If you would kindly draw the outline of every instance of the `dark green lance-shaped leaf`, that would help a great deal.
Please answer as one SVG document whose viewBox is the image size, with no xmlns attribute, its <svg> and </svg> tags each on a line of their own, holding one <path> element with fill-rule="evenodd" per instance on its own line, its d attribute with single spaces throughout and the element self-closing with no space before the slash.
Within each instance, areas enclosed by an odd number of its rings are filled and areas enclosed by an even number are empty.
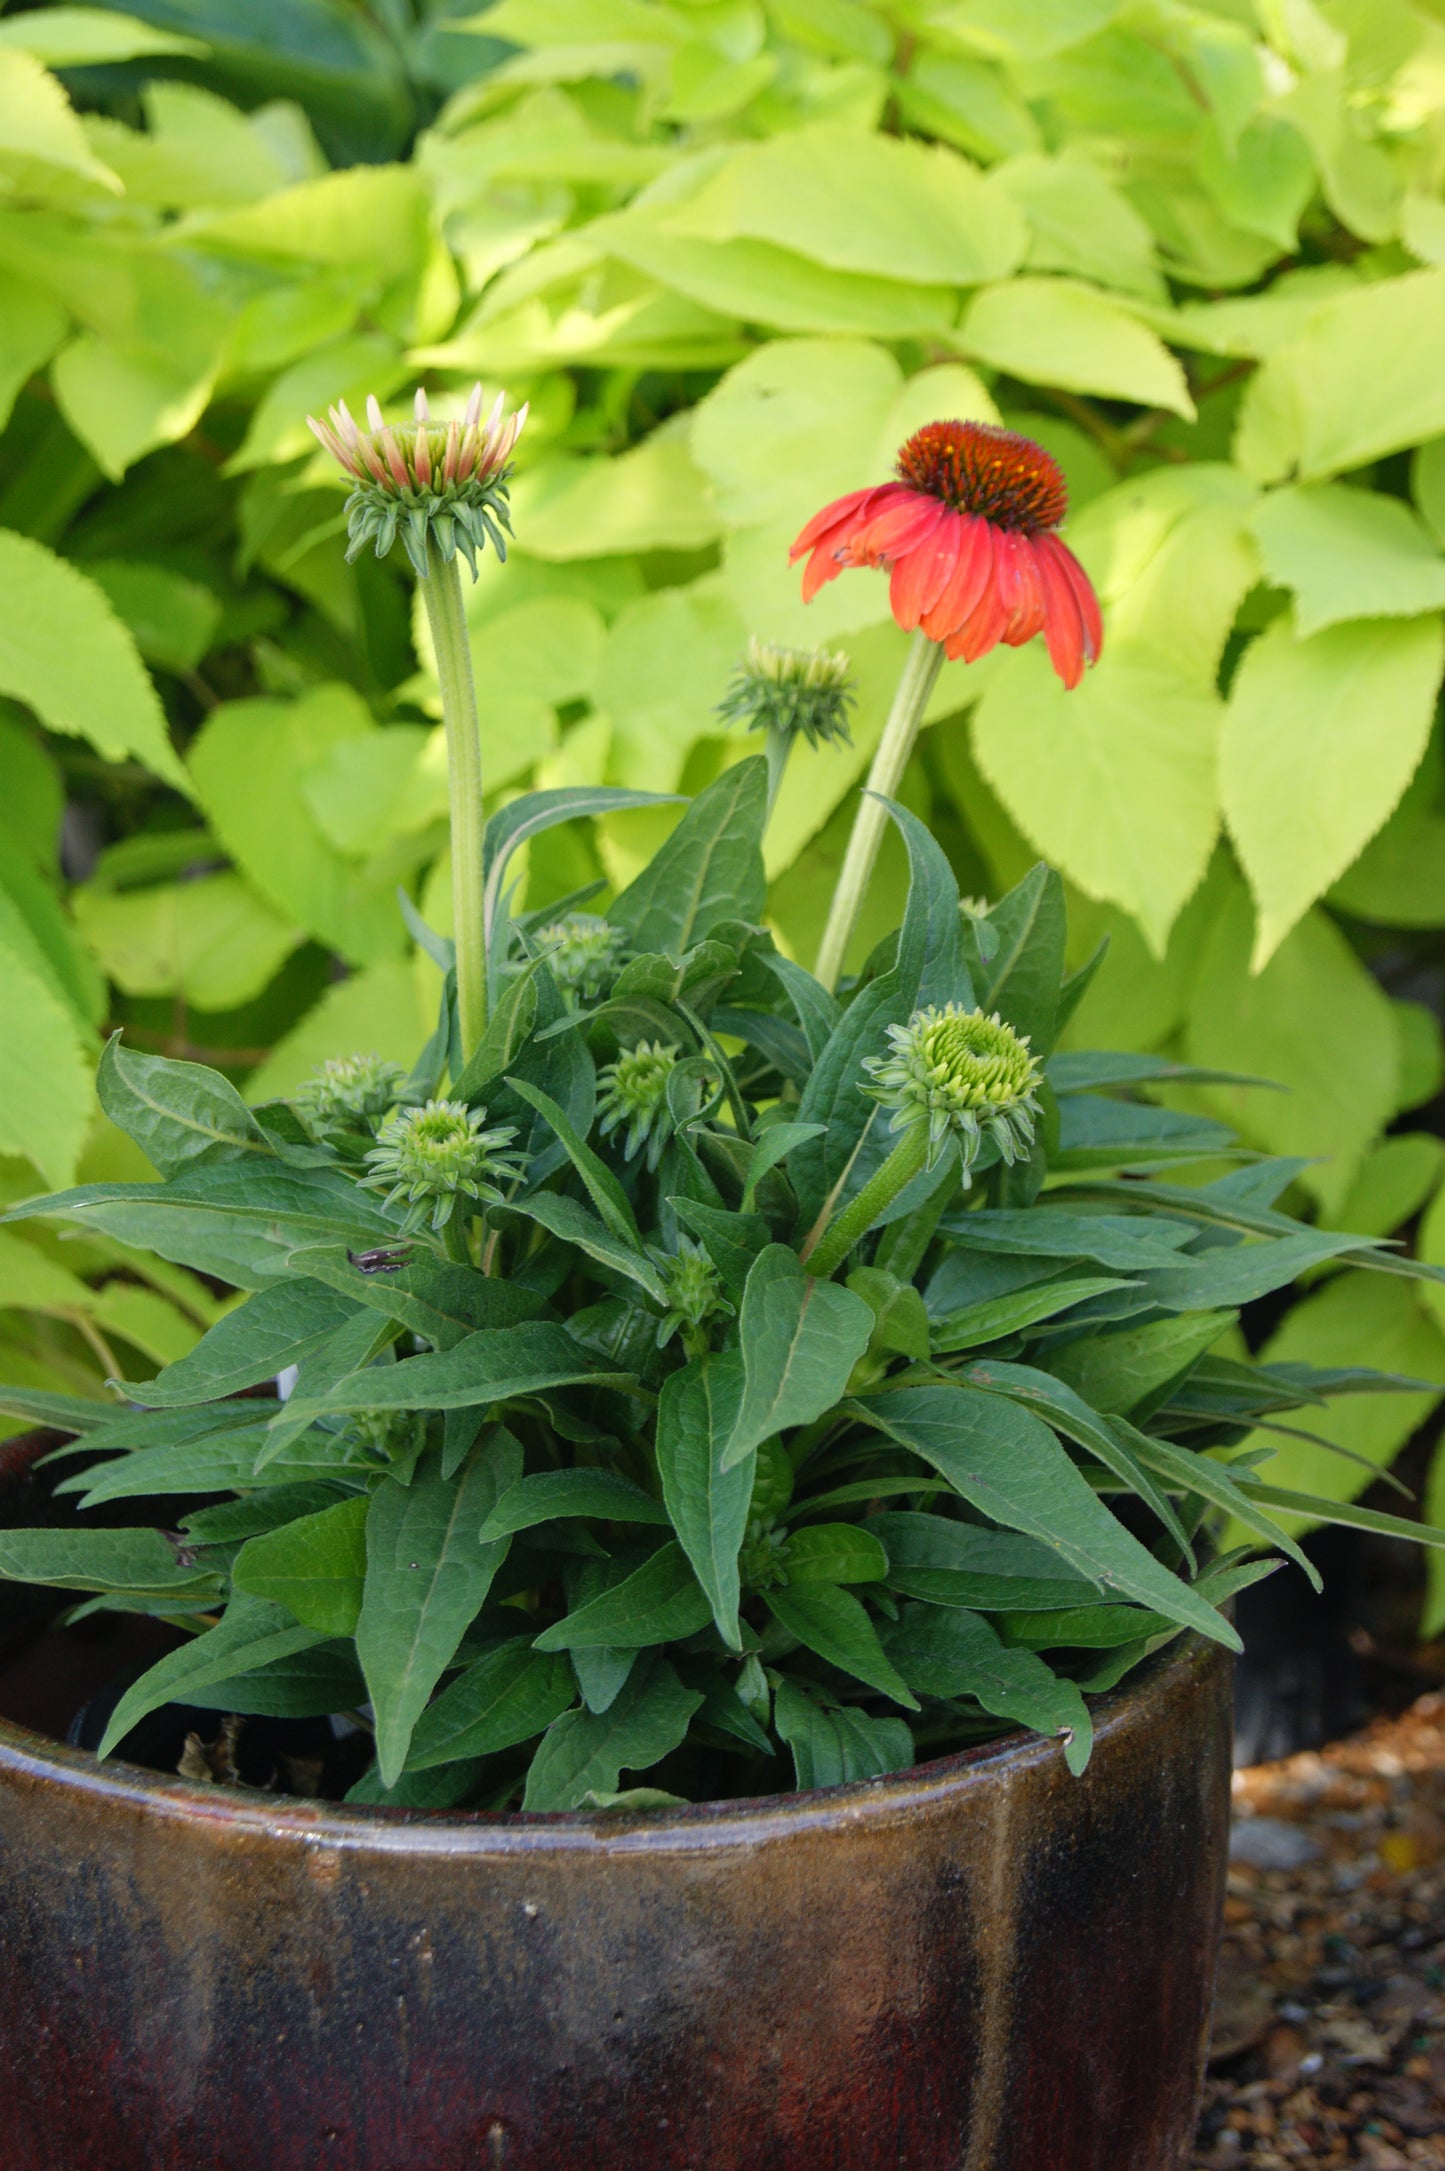
<svg viewBox="0 0 1445 2171">
<path fill-rule="evenodd" d="M 928 1315 L 922 1298 L 915 1286 L 874 1265 L 856 1268 L 847 1276 L 847 1288 L 866 1302 L 875 1317 L 869 1341 L 869 1355 L 880 1356 L 902 1355 L 921 1361 L 930 1354 L 930 1333 Z"/>
<path fill-rule="evenodd" d="M 437 1450 L 424 1457 L 408 1487 L 385 1478 L 371 1499 L 366 1528 L 366 1576 L 355 1641 L 376 1717 L 377 1758 L 384 1785 L 392 1786 L 403 1767 L 414 1726 L 468 1626 L 480 1610 L 510 1541 L 480 1546 L 477 1534 L 501 1494 L 521 1476 L 519 1449 L 500 1429 L 480 1443 L 454 1478 L 443 1479 Z"/>
<path fill-rule="evenodd" d="M 1083 1577 L 1131 1596 L 1232 1649 L 1240 1648 L 1234 1630 L 1199 1595 L 1164 1568 L 1116 1519 L 1088 1485 L 1048 1426 L 1031 1411 L 1001 1397 L 958 1384 L 892 1389 L 856 1406 L 860 1416 L 915 1452 L 952 1483 L 961 1496 L 995 1522 L 1041 1540 Z"/>
<path fill-rule="evenodd" d="M 241 1490 L 255 1485 L 257 1460 L 270 1444 L 264 1423 L 242 1428 L 223 1428 L 195 1440 L 134 1450 L 101 1466 L 68 1477 L 55 1489 L 82 1495 L 82 1506 L 89 1508 L 120 1499 Z M 324 1474 L 359 1483 L 372 1467 L 357 1444 L 332 1435 L 314 1435 L 271 1460 L 264 1480 L 267 1488 L 314 1480 Z"/>
<path fill-rule="evenodd" d="M 980 1347 L 1056 1317 L 1098 1297 L 1140 1286 L 1122 1278 L 1067 1274 L 945 1314 L 933 1323 L 932 1346 L 935 1354 L 942 1355 Z"/>
<path fill-rule="evenodd" d="M 741 1302 L 748 1275 L 757 1257 L 773 1241 L 768 1223 L 758 1215 L 729 1212 L 707 1202 L 670 1195 L 666 1201 L 684 1227 L 701 1241 L 718 1272 L 726 1294 L 734 1304 Z"/>
<path fill-rule="evenodd" d="M 0 1412 L 29 1420 L 38 1425 L 78 1435 L 91 1433 L 115 1414 L 116 1405 L 112 1402 L 75 1397 L 19 1385 L 0 1385 Z"/>
<path fill-rule="evenodd" d="M 620 1238 L 579 1201 L 563 1194 L 542 1191 L 514 1201 L 510 1210 L 526 1217 L 599 1264 L 635 1283 L 659 1306 L 667 1303 L 662 1283 L 654 1264 L 628 1239 Z"/>
<path fill-rule="evenodd" d="M 539 1008 L 538 976 L 542 961 L 534 958 L 502 988 L 480 1042 L 472 1052 L 452 1087 L 453 1096 L 475 1107 L 486 1088 L 513 1068 L 534 1030 Z"/>
<path fill-rule="evenodd" d="M 576 1683 L 565 1656 L 537 1652 L 525 1636 L 504 1641 L 465 1669 L 422 1713 L 412 1738 L 406 1769 L 414 1772 L 462 1759 L 491 1755 L 543 1733 L 576 1700 Z"/>
<path fill-rule="evenodd" d="M 803 1645 L 835 1666 L 907 1708 L 917 1710 L 917 1701 L 885 1652 L 868 1611 L 851 1593 L 831 1583 L 808 1583 L 767 1591 L 767 1605 L 781 1625 Z"/>
<path fill-rule="evenodd" d="M 879 1537 L 851 1523 L 825 1523 L 805 1526 L 791 1533 L 779 1556 L 790 1589 L 812 1584 L 856 1584 L 885 1580 L 889 1565 L 888 1555 Z"/>
<path fill-rule="evenodd" d="M 355 1306 L 337 1291 L 317 1281 L 299 1277 L 257 1292 L 211 1327 L 193 1349 L 153 1379 L 130 1386 L 131 1397 L 149 1407 L 183 1406 L 213 1401 L 276 1376 L 286 1366 L 298 1364 L 320 1346 L 354 1314 Z"/>
<path fill-rule="evenodd" d="M 1026 1211 L 985 1209 L 948 1215 L 940 1222 L 940 1234 L 955 1240 L 961 1255 L 973 1252 L 997 1253 L 1009 1258 L 1038 1255 L 1061 1260 L 1090 1260 L 1113 1271 L 1132 1275 L 1177 1266 L 1181 1247 L 1191 1238 L 1188 1226 L 1130 1215 L 1076 1213 L 1042 1204 Z"/>
<path fill-rule="evenodd" d="M 756 1461 L 756 1448 L 725 1469 L 722 1456 L 734 1431 L 743 1391 L 743 1364 L 738 1354 L 704 1357 L 669 1375 L 663 1386 L 658 1409 L 656 1453 L 668 1513 L 725 1642 L 740 1650 L 738 1558 L 748 1522 Z"/>
<path fill-rule="evenodd" d="M 732 945 L 711 939 L 696 944 L 682 954 L 650 953 L 631 957 L 618 975 L 612 990 L 612 999 L 624 1001 L 638 996 L 667 1005 L 687 996 L 694 1007 L 705 1006 L 717 989 L 738 973 L 738 953 Z"/>
<path fill-rule="evenodd" d="M 271 1485 L 242 1497 L 191 1511 L 181 1518 L 181 1526 L 194 1546 L 235 1545 L 338 1503 L 338 1487 L 326 1481 L 305 1480 L 293 1483 Z"/>
<path fill-rule="evenodd" d="M 1063 1051 L 1052 1056 L 1048 1064 L 1048 1077 L 1058 1095 L 1149 1083 L 1170 1084 L 1217 1084 L 1260 1087 L 1280 1091 L 1275 1082 L 1252 1075 L 1186 1064 L 1156 1055 L 1091 1050 Z"/>
<path fill-rule="evenodd" d="M 365 1496 L 356 1496 L 246 1541 L 232 1566 L 233 1588 L 285 1606 L 302 1624 L 335 1638 L 355 1634 L 360 1613 L 367 1562 L 366 1531 L 369 1503 Z"/>
<path fill-rule="evenodd" d="M 157 1412 L 133 1409 L 112 1404 L 98 1405 L 102 1421 L 87 1433 L 51 1451 L 44 1459 L 48 1465 L 82 1455 L 127 1453 L 136 1449 L 192 1443 L 229 1430 L 251 1429 L 264 1424 L 279 1406 L 273 1398 L 250 1398 L 193 1409 Z"/>
<path fill-rule="evenodd" d="M 641 1254 L 643 1246 L 632 1207 L 617 1177 L 587 1144 L 566 1113 L 550 1095 L 521 1079 L 509 1078 L 508 1086 L 544 1118 L 577 1170 L 602 1221 L 615 1238 Z"/>
<path fill-rule="evenodd" d="M 315 1631 L 301 1626 L 283 1607 L 245 1595 L 232 1599 L 218 1625 L 157 1662 L 127 1691 L 114 1709 L 97 1753 L 107 1757 L 144 1716 L 168 1702 L 196 1701 L 212 1684 L 257 1672 L 325 1640 Z"/>
<path fill-rule="evenodd" d="M 257 1156 L 254 1161 L 194 1161 L 166 1184 L 90 1184 L 16 1205 L 1 1218 L 10 1222 L 39 1216 L 90 1221 L 109 1228 L 114 1211 L 141 1206 L 180 1216 L 190 1213 L 232 1221 L 264 1237 L 272 1250 L 288 1238 L 287 1251 L 304 1235 L 339 1238 L 357 1247 L 397 1242 L 399 1222 L 384 1211 L 379 1199 L 332 1169 L 299 1168 Z"/>
<path fill-rule="evenodd" d="M 692 1716 L 704 1699 L 702 1691 L 685 1687 L 668 1661 L 650 1654 L 634 1667 L 621 1691 L 605 1712 L 571 1711 L 552 1722 L 529 1769 L 522 1805 L 527 1811 L 556 1811 L 578 1807 L 589 1793 L 615 1792 L 622 1770 L 644 1772 L 682 1743 Z"/>
<path fill-rule="evenodd" d="M 306 1246 L 291 1253 L 289 1263 L 294 1272 L 323 1282 L 358 1305 L 369 1307 L 402 1324 L 444 1351 L 477 1329 L 508 1327 L 535 1319 L 546 1309 L 542 1298 L 513 1280 L 485 1276 L 470 1266 L 437 1257 L 426 1249 L 397 1246 L 390 1255 L 406 1260 L 395 1268 L 367 1272 L 355 1266 L 342 1245 Z"/>
<path fill-rule="evenodd" d="M 1149 1435 L 1121 1420 L 1115 1421 L 1140 1462 L 1180 1493 L 1197 1495 L 1231 1511 L 1248 1527 L 1292 1558 L 1318 1590 L 1321 1586 L 1320 1572 L 1287 1534 L 1238 1483 L 1229 1465 Z"/>
<path fill-rule="evenodd" d="M 1147 1415 L 1236 1319 L 1233 1311 L 1184 1315 L 1071 1342 L 1049 1354 L 1048 1369 L 1074 1389 L 1086 1404 L 1105 1415 Z"/>
<path fill-rule="evenodd" d="M 634 952 L 682 952 L 709 935 L 714 926 L 725 920 L 759 921 L 767 899 L 761 842 L 767 815 L 767 762 L 753 755 L 729 768 L 695 799 L 667 841 L 609 909 L 608 918 L 627 934 Z"/>
<path fill-rule="evenodd" d="M 1073 1389 L 1050 1373 L 1026 1366 L 986 1361 L 968 1367 L 963 1375 L 969 1384 L 1005 1394 L 1039 1412 L 1054 1429 L 1081 1446 L 1143 1499 L 1174 1539 L 1192 1568 L 1195 1556 L 1189 1539 L 1166 1494 L 1159 1490 L 1122 1432 L 1119 1422 L 1112 1424 L 1088 1406 Z"/>
<path fill-rule="evenodd" d="M 842 1018 L 842 1010 L 835 997 L 797 963 L 774 950 L 759 952 L 760 962 L 781 984 L 792 1006 L 805 1037 L 811 1061 L 816 1061 Z"/>
<path fill-rule="evenodd" d="M 1151 1610 L 1124 1603 L 1106 1603 L 1051 1612 L 1005 1612 L 998 1623 L 1005 1644 L 1029 1650 L 1086 1649 L 1114 1649 L 1160 1634 L 1177 1634 L 1174 1624 Z"/>
<path fill-rule="evenodd" d="M 125 1048 L 118 1032 L 107 1041 L 97 1072 L 96 1093 L 107 1116 L 139 1146 L 151 1163 L 165 1177 L 202 1157 L 250 1160 L 271 1156 L 272 1149 L 254 1116 L 229 1081 L 210 1068 Z"/>
<path fill-rule="evenodd" d="M 1076 1576 L 1047 1546 L 1016 1533 L 908 1509 L 878 1514 L 869 1522 L 888 1554 L 888 1586 L 902 1595 L 946 1606 L 962 1606 L 991 1611 L 1009 1608 L 1060 1609 L 1087 1603 L 1097 1595 L 1099 1585 Z"/>
<path fill-rule="evenodd" d="M 804 1085 L 811 1071 L 812 1061 L 804 1034 L 792 1021 L 777 1013 L 722 1006 L 712 1011 L 711 1026 L 716 1033 L 743 1041 L 784 1077 L 800 1087 Z"/>
<path fill-rule="evenodd" d="M 969 1695 L 991 1714 L 1016 1720 L 1040 1733 L 1061 1738 L 1070 1771 L 1081 1774 L 1090 1759 L 1093 1735 L 1092 1723 L 1082 1696 L 1074 1682 L 1061 1679 L 1032 1651 L 1004 1647 L 986 1621 L 975 1613 L 926 1605 L 909 1606 L 887 1636 L 887 1648 L 906 1679 L 922 1693 L 947 1699 Z"/>
<path fill-rule="evenodd" d="M 744 1368 L 744 1388 L 734 1432 L 723 1454 L 723 1469 L 731 1468 L 765 1439 L 787 1427 L 811 1423 L 841 1397 L 853 1367 L 866 1350 L 874 1322 L 870 1306 L 852 1292 L 805 1273 L 795 1254 L 784 1245 L 772 1245 L 758 1257 L 748 1276 L 741 1309 L 739 1339 Z"/>
<path fill-rule="evenodd" d="M 1258 1479 L 1239 1477 L 1238 1488 L 1259 1504 L 1309 1519 L 1394 1537 L 1433 1548 L 1445 1548 L 1445 1529 L 1368 1509 L 1355 1502 L 1340 1502 L 1271 1485 Z"/>
<path fill-rule="evenodd" d="M 1060 1119 L 1059 1146 L 1051 1164 L 1062 1171 L 1109 1167 L 1158 1167 L 1226 1152 L 1235 1144 L 1235 1135 L 1225 1124 L 1140 1102 L 1124 1102 L 1091 1096 L 1068 1096 L 1059 1103 Z"/>
<path fill-rule="evenodd" d="M 263 1470 L 289 1449 L 312 1425 L 318 1397 L 354 1378 L 380 1379 L 390 1367 L 378 1368 L 373 1363 L 379 1354 L 389 1349 L 398 1332 L 395 1322 L 369 1309 L 359 1308 L 301 1363 L 291 1396 L 269 1423 L 267 1442 L 257 1459 L 256 1471 Z"/>
<path fill-rule="evenodd" d="M 179 1552 L 157 1529 L 133 1528 L 89 1530 L 32 1529 L 0 1530 L 0 1578 L 92 1592 L 174 1592 L 185 1607 L 205 1603 L 218 1589 L 214 1572 L 203 1564 L 183 1562 Z"/>
<path fill-rule="evenodd" d="M 1154 1303 L 1165 1309 L 1182 1312 L 1246 1304 L 1295 1280 L 1300 1274 L 1330 1258 L 1362 1251 L 1358 1235 L 1302 1228 L 1291 1235 L 1239 1243 L 1230 1247 L 1216 1246 L 1196 1256 L 1180 1256 L 1168 1267 L 1148 1273 L 1145 1284 Z"/>
<path fill-rule="evenodd" d="M 848 1706 L 824 1707 L 799 1684 L 785 1679 L 778 1684 L 774 1704 L 775 1728 L 792 1753 L 798 1789 L 814 1789 L 869 1779 L 912 1766 L 914 1759 L 913 1741 L 905 1721 L 895 1718 L 877 1718 Z"/>
<path fill-rule="evenodd" d="M 665 1506 L 621 1474 L 602 1469 L 573 1468 L 536 1472 L 522 1478 L 501 1496 L 480 1532 L 484 1543 L 561 1518 L 595 1518 L 623 1522 L 667 1526 L 669 1519 Z"/>
<path fill-rule="evenodd" d="M 890 800 L 885 803 L 904 837 L 912 881 L 893 965 L 856 995 L 818 1056 L 797 1112 L 799 1121 L 821 1125 L 823 1134 L 801 1145 L 790 1157 L 789 1173 L 808 1227 L 831 1201 L 835 1211 L 874 1174 L 896 1142 L 879 1110 L 860 1089 L 870 1082 L 862 1061 L 886 1051 L 888 1026 L 903 1023 L 923 1004 L 956 1000 L 971 1008 L 974 995 L 963 958 L 957 884 L 942 849 L 916 818 Z M 918 1203 L 930 1185 L 926 1175 L 902 1194 L 903 1211 Z"/>
<path fill-rule="evenodd" d="M 822 1134 L 820 1125 L 796 1122 L 777 1122 L 761 1130 L 749 1167 L 741 1204 L 744 1214 L 751 1210 L 758 1187 L 769 1170 L 782 1163 L 795 1148 Z"/>
<path fill-rule="evenodd" d="M 487 822 L 483 848 L 486 922 L 490 931 L 498 918 L 509 860 L 521 844 L 556 824 L 644 806 L 676 803 L 677 795 L 598 786 L 561 788 L 524 794 L 496 811 Z"/>
<path fill-rule="evenodd" d="M 982 1009 L 999 1014 L 1030 1041 L 1031 1051 L 1041 1062 L 1049 1056 L 1054 1041 L 1059 993 L 1064 974 L 1066 915 L 1062 883 L 1058 874 L 1041 861 L 991 909 L 986 922 L 997 938 L 996 948 L 983 964 L 977 995 Z"/>
<path fill-rule="evenodd" d="M 350 1639 L 322 1642 L 280 1655 L 255 1668 L 189 1687 L 184 1700 L 205 1709 L 248 1716 L 321 1717 L 351 1710 L 364 1701 L 366 1690 Z"/>
<path fill-rule="evenodd" d="M 669 1541 L 625 1579 L 536 1636 L 533 1647 L 542 1652 L 605 1647 L 624 1651 L 687 1638 L 707 1624 L 712 1609 L 681 1546 Z"/>
<path fill-rule="evenodd" d="M 488 1405 L 570 1384 L 624 1385 L 627 1375 L 600 1371 L 562 1326 L 541 1322 L 473 1333 L 450 1350 L 409 1358 L 395 1365 L 357 1371 L 308 1404 L 297 1409 L 299 1390 L 286 1410 L 309 1421 L 318 1415 L 360 1409 L 444 1409 Z"/>
</svg>

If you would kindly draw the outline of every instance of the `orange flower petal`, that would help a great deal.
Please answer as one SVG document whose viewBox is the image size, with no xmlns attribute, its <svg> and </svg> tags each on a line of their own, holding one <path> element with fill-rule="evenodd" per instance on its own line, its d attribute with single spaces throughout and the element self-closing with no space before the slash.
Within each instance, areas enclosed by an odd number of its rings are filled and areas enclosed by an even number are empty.
<svg viewBox="0 0 1445 2171">
<path fill-rule="evenodd" d="M 954 572 L 965 527 L 959 516 L 946 510 L 942 519 L 927 539 L 894 560 L 889 597 L 895 620 L 904 631 L 917 629 L 924 611 L 937 600 Z"/>
<path fill-rule="evenodd" d="M 1081 682 L 1085 667 L 1085 630 L 1073 588 L 1062 567 L 1052 553 L 1039 549 L 1035 554 L 1044 600 L 1044 631 L 1051 663 L 1066 688 L 1072 690 Z"/>
<path fill-rule="evenodd" d="M 829 531 L 853 520 L 854 516 L 865 511 L 870 502 L 889 486 L 885 485 L 852 492 L 826 506 L 809 520 L 799 534 L 790 549 L 789 562 L 793 563 L 823 538 Z"/>
<path fill-rule="evenodd" d="M 1097 598 L 1088 576 L 1075 556 L 1057 536 L 1047 535 L 1038 538 L 1036 547 L 1059 567 L 1069 584 L 1079 611 L 1084 633 L 1086 661 L 1091 664 L 1098 660 L 1103 648 L 1103 626 Z"/>
<path fill-rule="evenodd" d="M 923 631 L 932 639 L 945 641 L 962 626 L 976 605 L 991 575 L 993 560 L 993 534 L 986 521 L 976 516 L 964 515 L 960 518 L 960 549 L 953 573 L 934 603 L 924 613 L 920 621 Z"/>
<path fill-rule="evenodd" d="M 998 560 L 1001 597 L 1008 607 L 1009 617 L 1002 637 L 1007 645 L 1022 646 L 1045 628 L 1045 601 L 1032 541 L 1019 531 L 1005 531 L 998 536 L 996 545 Z"/>
</svg>

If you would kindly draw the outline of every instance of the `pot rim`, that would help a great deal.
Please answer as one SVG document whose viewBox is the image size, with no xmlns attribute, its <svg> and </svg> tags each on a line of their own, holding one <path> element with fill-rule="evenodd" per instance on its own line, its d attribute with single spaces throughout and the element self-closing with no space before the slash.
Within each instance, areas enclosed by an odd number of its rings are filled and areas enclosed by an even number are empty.
<svg viewBox="0 0 1445 2171">
<path fill-rule="evenodd" d="M 625 1850 L 631 1845 L 689 1850 L 722 1843 L 748 1847 L 766 1839 L 925 1810 L 963 1789 L 1009 1780 L 1062 1755 L 1058 1741 L 1016 1729 L 993 1740 L 891 1774 L 822 1788 L 633 1811 L 432 1811 L 383 1805 L 339 1804 L 254 1794 L 220 1785 L 205 1787 L 112 1758 L 101 1764 L 94 1755 L 0 1718 L 0 1782 L 6 1774 L 87 1794 L 118 1809 L 168 1822 L 222 1825 L 238 1836 L 265 1835 L 349 1852 L 442 1853 L 480 1858 Z M 1188 1632 L 1145 1660 L 1095 1704 L 1095 1754 L 1112 1738 L 1137 1723 L 1176 1686 L 1231 1657 L 1224 1647 Z"/>
</svg>

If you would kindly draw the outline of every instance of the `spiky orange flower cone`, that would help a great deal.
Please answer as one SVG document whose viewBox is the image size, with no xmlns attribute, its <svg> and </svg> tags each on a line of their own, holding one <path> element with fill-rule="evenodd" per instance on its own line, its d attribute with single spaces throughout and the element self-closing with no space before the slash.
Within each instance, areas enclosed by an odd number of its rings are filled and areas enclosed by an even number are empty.
<svg viewBox="0 0 1445 2171">
<path fill-rule="evenodd" d="M 926 424 L 905 443 L 897 459 L 897 480 L 854 492 L 826 507 L 807 523 L 792 547 L 790 562 L 809 556 L 802 583 L 805 602 L 847 567 L 891 567 L 890 601 L 896 622 L 905 630 L 920 629 L 952 659 L 976 660 L 1001 642 L 1018 647 L 1042 632 L 1054 667 L 1067 688 L 1074 688 L 1102 650 L 1102 627 L 1097 600 L 1083 567 L 1055 532 L 1067 513 L 1067 491 L 1059 466 L 1043 448 L 1018 433 L 983 423 L 950 420 Z"/>
</svg>

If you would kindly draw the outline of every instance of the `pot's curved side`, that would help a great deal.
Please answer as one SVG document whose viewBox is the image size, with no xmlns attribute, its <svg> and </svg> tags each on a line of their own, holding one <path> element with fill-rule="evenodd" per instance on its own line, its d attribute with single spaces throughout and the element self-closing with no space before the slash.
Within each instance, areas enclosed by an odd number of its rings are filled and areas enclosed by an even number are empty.
<svg viewBox="0 0 1445 2171">
<path fill-rule="evenodd" d="M 1186 1644 L 1103 1706 L 1094 1764 L 1075 1782 L 1053 1745 L 1018 1741 L 860 1788 L 641 1819 L 405 1820 L 212 1793 L 105 1767 L 0 1724 L 0 2090 L 5 2098 L 8 2171 L 709 2171 L 1181 2171 L 1192 2130 L 1221 1904 L 1229 1767 L 1229 1665 L 1222 1652 Z"/>
</svg>

